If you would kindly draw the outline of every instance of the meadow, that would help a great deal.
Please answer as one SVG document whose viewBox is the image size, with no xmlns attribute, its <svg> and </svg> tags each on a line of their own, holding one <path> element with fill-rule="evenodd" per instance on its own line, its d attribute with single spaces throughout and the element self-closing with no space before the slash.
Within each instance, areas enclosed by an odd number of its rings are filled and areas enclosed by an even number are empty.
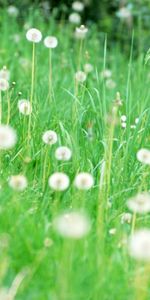
<svg viewBox="0 0 150 300">
<path fill-rule="evenodd" d="M 37 9 L 31 12 L 23 24 L 18 22 L 15 17 L 11 17 L 4 8 L 1 12 L 0 49 L 0 195 L 0 300 L 111 300 L 143 300 L 150 299 L 149 279 L 150 261 L 150 222 L 149 218 L 150 204 L 149 186 L 150 144 L 150 87 L 149 53 L 146 57 L 146 52 L 134 53 L 134 32 L 130 44 L 130 52 L 125 54 L 119 44 L 109 44 L 109 37 L 104 33 L 100 33 L 94 24 L 83 27 L 78 26 L 78 33 L 74 34 L 75 26 L 61 20 L 56 22 L 52 15 L 50 20 L 45 22 Z M 46 36 L 56 37 L 46 43 Z M 41 32 L 29 31 L 35 27 Z"/>
</svg>

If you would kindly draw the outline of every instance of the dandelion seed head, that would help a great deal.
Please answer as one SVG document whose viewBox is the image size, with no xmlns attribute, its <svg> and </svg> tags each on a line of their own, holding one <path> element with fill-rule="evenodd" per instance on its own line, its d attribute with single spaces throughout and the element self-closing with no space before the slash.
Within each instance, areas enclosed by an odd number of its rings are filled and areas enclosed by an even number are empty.
<svg viewBox="0 0 150 300">
<path fill-rule="evenodd" d="M 22 191 L 26 189 L 28 184 L 27 179 L 24 175 L 14 175 L 10 176 L 8 183 L 11 188 L 17 191 Z"/>
<path fill-rule="evenodd" d="M 140 229 L 133 234 L 129 240 L 129 244 L 128 247 L 130 256 L 136 259 L 136 260 L 145 261 L 150 261 L 150 230 L 148 229 Z"/>
<path fill-rule="evenodd" d="M 127 118 L 126 115 L 122 115 L 120 118 L 122 122 L 126 122 Z"/>
<path fill-rule="evenodd" d="M 27 40 L 34 43 L 38 43 L 40 42 L 42 38 L 42 34 L 41 33 L 38 29 L 34 28 L 32 28 L 28 30 L 26 34 L 26 36 Z"/>
<path fill-rule="evenodd" d="M 121 126 L 124 130 L 125 129 L 127 125 L 126 122 L 121 122 Z"/>
<path fill-rule="evenodd" d="M 115 235 L 116 233 L 116 228 L 112 228 L 110 229 L 109 230 L 109 234 L 111 235 Z"/>
<path fill-rule="evenodd" d="M 128 7 L 123 7 L 119 9 L 116 14 L 118 18 L 119 17 L 121 19 L 127 19 L 131 17 L 132 16 L 131 12 Z"/>
<path fill-rule="evenodd" d="M 84 65 L 84 72 L 87 74 L 92 72 L 93 70 L 93 66 L 91 64 L 87 63 Z"/>
<path fill-rule="evenodd" d="M 90 173 L 84 172 L 82 172 L 76 175 L 74 183 L 77 189 L 78 188 L 80 190 L 87 190 L 91 188 L 92 188 L 93 184 L 94 186 L 94 181 L 93 177 Z"/>
<path fill-rule="evenodd" d="M 58 41 L 56 37 L 52 36 L 48 36 L 44 39 L 44 43 L 45 47 L 50 48 L 56 48 L 58 44 Z"/>
<path fill-rule="evenodd" d="M 72 3 L 72 8 L 74 11 L 81 12 L 84 10 L 84 4 L 83 3 L 79 1 L 76 1 Z"/>
<path fill-rule="evenodd" d="M 87 74 L 82 71 L 77 71 L 75 75 L 76 82 L 77 81 L 81 83 L 85 82 L 87 77 L 86 75 Z"/>
<path fill-rule="evenodd" d="M 106 87 L 109 89 L 114 89 L 116 86 L 116 82 L 115 81 L 111 79 L 107 79 L 106 82 Z"/>
<path fill-rule="evenodd" d="M 62 191 L 66 190 L 69 186 L 70 182 L 69 178 L 65 173 L 61 172 L 56 172 L 52 174 L 49 178 L 48 183 L 51 188 L 56 191 Z"/>
<path fill-rule="evenodd" d="M 9 86 L 9 84 L 7 80 L 3 78 L 0 78 L 0 91 L 4 91 L 8 90 Z"/>
<path fill-rule="evenodd" d="M 53 222 L 53 226 L 56 232 L 62 236 L 62 237 L 66 238 L 79 239 L 83 237 L 88 234 L 91 226 L 90 227 L 90 222 L 88 217 L 85 215 L 79 212 L 67 212 L 69 213 L 65 213 L 55 218 Z"/>
<path fill-rule="evenodd" d="M 10 71 L 6 69 L 8 68 L 4 67 L 0 70 L 0 79 L 4 79 L 8 81 L 9 81 L 10 77 Z"/>
<path fill-rule="evenodd" d="M 6 150 L 10 149 L 14 147 L 17 141 L 17 137 L 16 132 L 13 128 L 7 125 L 0 125 L 0 149 L 5 150 Z"/>
<path fill-rule="evenodd" d="M 127 223 L 130 224 L 132 220 L 132 214 L 130 213 L 123 213 L 121 216 L 121 224 Z"/>
<path fill-rule="evenodd" d="M 43 142 L 46 144 L 51 145 L 56 143 L 58 138 L 57 139 L 57 135 L 55 131 L 49 130 L 45 132 L 44 133 L 42 137 Z"/>
<path fill-rule="evenodd" d="M 135 124 L 138 124 L 139 122 L 139 120 L 138 116 L 135 120 Z"/>
<path fill-rule="evenodd" d="M 9 15 L 13 17 L 17 17 L 19 15 L 19 11 L 17 7 L 16 6 L 10 5 L 9 7 L 8 5 L 7 11 Z"/>
<path fill-rule="evenodd" d="M 75 37 L 79 39 L 84 39 L 86 36 L 88 32 L 88 28 L 87 28 L 83 25 L 79 26 L 81 27 L 76 27 L 75 33 Z"/>
<path fill-rule="evenodd" d="M 144 148 L 140 149 L 137 153 L 137 160 L 144 164 L 150 165 L 150 150 Z"/>
<path fill-rule="evenodd" d="M 71 13 L 69 16 L 69 22 L 73 24 L 78 25 L 81 23 L 81 17 L 78 13 L 74 12 L 75 13 Z"/>
<path fill-rule="evenodd" d="M 67 161 L 71 159 L 72 153 L 70 149 L 71 148 L 69 148 L 65 146 L 60 146 L 62 147 L 58 147 L 55 152 L 55 156 L 57 160 L 62 160 Z"/>
<path fill-rule="evenodd" d="M 147 192 L 143 192 L 136 195 L 136 196 L 128 200 L 127 205 L 130 210 L 136 213 L 138 213 L 142 214 L 150 212 L 150 194 Z"/>
<path fill-rule="evenodd" d="M 101 73 L 101 76 L 104 78 L 110 78 L 112 75 L 112 71 L 108 69 L 104 69 Z"/>
<path fill-rule="evenodd" d="M 18 103 L 18 108 L 20 113 L 24 115 L 30 115 L 32 113 L 32 109 L 30 101 L 25 99 L 21 99 L 23 100 L 19 100 Z"/>
</svg>

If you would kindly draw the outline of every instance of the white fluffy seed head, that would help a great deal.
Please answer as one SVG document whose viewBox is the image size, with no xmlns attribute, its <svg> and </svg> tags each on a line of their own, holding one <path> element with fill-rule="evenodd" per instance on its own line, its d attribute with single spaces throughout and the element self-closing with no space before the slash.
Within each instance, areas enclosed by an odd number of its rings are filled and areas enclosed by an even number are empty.
<svg viewBox="0 0 150 300">
<path fill-rule="evenodd" d="M 127 118 L 126 115 L 122 115 L 120 118 L 122 122 L 126 122 Z"/>
<path fill-rule="evenodd" d="M 101 76 L 104 78 L 110 78 L 112 75 L 112 71 L 108 69 L 104 69 L 101 73 Z"/>
<path fill-rule="evenodd" d="M 65 173 L 61 172 L 55 172 L 57 173 L 53 173 L 49 178 L 48 183 L 51 188 L 55 191 L 62 191 L 66 190 L 69 186 L 70 181 L 68 176 Z"/>
<path fill-rule="evenodd" d="M 38 29 L 34 28 L 32 28 L 28 30 L 26 34 L 26 36 L 27 40 L 34 43 L 38 43 L 40 42 L 42 38 L 42 34 L 41 33 Z"/>
<path fill-rule="evenodd" d="M 57 135 L 55 131 L 49 130 L 45 132 L 44 133 L 42 137 L 43 142 L 46 144 L 51 145 L 56 143 L 58 138 L 57 139 Z"/>
<path fill-rule="evenodd" d="M 88 189 L 92 188 L 92 187 L 94 184 L 94 180 L 92 175 L 86 172 L 82 172 L 76 175 L 74 183 L 77 189 L 78 188 L 80 190 L 88 190 Z"/>
<path fill-rule="evenodd" d="M 16 132 L 13 128 L 7 125 L 0 125 L 0 149 L 5 150 L 6 150 L 10 149 L 14 147 L 17 141 L 17 137 Z"/>
<path fill-rule="evenodd" d="M 137 152 L 137 158 L 141 163 L 145 164 L 150 165 L 150 150 L 143 148 L 141 149 Z"/>
<path fill-rule="evenodd" d="M 127 223 L 130 224 L 132 220 L 132 214 L 130 213 L 123 213 L 121 216 L 121 224 Z"/>
<path fill-rule="evenodd" d="M 10 78 L 10 71 L 6 69 L 8 68 L 4 67 L 0 70 L 0 79 L 4 79 L 8 81 Z"/>
<path fill-rule="evenodd" d="M 81 23 L 81 16 L 77 13 L 71 13 L 69 16 L 69 22 L 73 24 L 78 25 Z"/>
<path fill-rule="evenodd" d="M 139 120 L 138 116 L 135 120 L 135 124 L 138 124 L 139 122 Z"/>
<path fill-rule="evenodd" d="M 121 126 L 124 130 L 125 129 L 127 125 L 126 122 L 121 122 Z"/>
<path fill-rule="evenodd" d="M 50 48 L 56 48 L 58 44 L 58 41 L 56 37 L 52 36 L 48 36 L 44 39 L 44 43 L 45 47 Z"/>
<path fill-rule="evenodd" d="M 150 212 L 150 194 L 147 192 L 143 192 L 138 194 L 134 197 L 128 200 L 127 205 L 130 210 L 136 213 L 138 213 L 142 214 Z"/>
<path fill-rule="evenodd" d="M 86 73 L 85 73 L 82 71 L 77 71 L 75 75 L 76 82 L 77 81 L 81 83 L 85 82 L 87 77 Z"/>
<path fill-rule="evenodd" d="M 75 33 L 75 37 L 79 39 L 84 39 L 86 36 L 88 32 L 88 27 L 87 29 L 84 25 L 80 25 L 82 26 L 76 28 Z"/>
<path fill-rule="evenodd" d="M 87 74 L 92 72 L 93 70 L 93 65 L 92 65 L 88 63 L 87 62 L 84 66 L 84 70 L 86 74 L 87 72 Z"/>
<path fill-rule="evenodd" d="M 84 9 L 84 4 L 83 3 L 79 1 L 76 1 L 72 3 L 72 9 L 78 12 L 82 12 Z"/>
<path fill-rule="evenodd" d="M 116 228 L 112 228 L 110 229 L 109 230 L 109 234 L 111 235 L 115 235 L 116 233 Z"/>
<path fill-rule="evenodd" d="M 63 237 L 68 238 L 75 239 L 79 239 L 87 235 L 90 229 L 90 223 L 89 218 L 85 215 L 79 212 L 67 212 L 69 213 L 65 213 L 55 218 L 53 222 L 53 226 L 56 232 Z"/>
<path fill-rule="evenodd" d="M 19 13 L 19 11 L 17 7 L 13 5 L 9 5 L 11 6 L 8 6 L 7 11 L 9 15 L 13 17 L 17 17 Z"/>
<path fill-rule="evenodd" d="M 114 89 L 116 86 L 116 82 L 115 81 L 111 79 L 107 79 L 106 82 L 106 87 L 109 89 Z"/>
<path fill-rule="evenodd" d="M 129 244 L 128 249 L 129 247 L 129 252 L 130 256 L 131 256 L 137 260 L 142 261 L 150 261 L 150 230 L 148 229 L 140 229 L 133 234 L 129 240 Z"/>
<path fill-rule="evenodd" d="M 9 86 L 9 84 L 7 80 L 3 78 L 0 78 L 0 91 L 4 91 L 8 90 Z"/>
<path fill-rule="evenodd" d="M 32 113 L 32 109 L 30 101 L 25 99 L 21 99 L 23 100 L 19 100 L 18 103 L 18 108 L 20 113 L 24 115 L 30 115 Z"/>
<path fill-rule="evenodd" d="M 57 160 L 60 160 L 67 161 L 71 159 L 72 153 L 70 149 L 71 148 L 69 148 L 65 146 L 61 146 L 57 148 L 55 152 L 55 156 Z"/>
<path fill-rule="evenodd" d="M 116 14 L 118 18 L 119 17 L 121 19 L 127 19 L 131 18 L 132 15 L 131 12 L 128 7 L 121 7 L 117 12 Z"/>
<path fill-rule="evenodd" d="M 28 184 L 27 179 L 24 175 L 14 175 L 10 176 L 8 183 L 11 188 L 17 191 L 22 191 L 26 189 Z"/>
</svg>

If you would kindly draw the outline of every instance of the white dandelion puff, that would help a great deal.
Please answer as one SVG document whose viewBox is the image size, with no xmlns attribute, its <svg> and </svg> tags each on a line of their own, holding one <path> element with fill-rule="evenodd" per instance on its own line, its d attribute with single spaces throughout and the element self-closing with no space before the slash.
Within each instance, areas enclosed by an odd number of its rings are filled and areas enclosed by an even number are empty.
<svg viewBox="0 0 150 300">
<path fill-rule="evenodd" d="M 14 147 L 17 141 L 17 137 L 16 132 L 13 128 L 7 125 L 0 125 L 0 149 L 5 150 L 6 150 L 10 149 Z"/>
<path fill-rule="evenodd" d="M 26 189 L 28 185 L 27 178 L 23 175 L 14 175 L 10 176 L 8 183 L 11 188 L 17 191 L 22 191 Z"/>
<path fill-rule="evenodd" d="M 126 122 L 127 118 L 126 115 L 122 115 L 120 118 L 122 122 Z"/>
<path fill-rule="evenodd" d="M 69 177 L 64 173 L 62 172 L 55 172 L 57 173 L 53 173 L 49 178 L 48 183 L 51 188 L 56 191 L 63 191 L 67 189 L 69 187 L 70 181 Z"/>
<path fill-rule="evenodd" d="M 150 165 L 150 150 L 143 148 L 141 149 L 137 152 L 137 158 L 141 163 L 145 164 Z"/>
<path fill-rule="evenodd" d="M 10 71 L 4 66 L 0 71 L 0 79 L 6 79 L 4 80 L 9 81 L 10 77 Z"/>
<path fill-rule="evenodd" d="M 148 229 L 140 229 L 133 234 L 129 240 L 129 244 L 128 247 L 130 256 L 131 256 L 136 259 L 142 261 L 150 261 L 150 230 Z"/>
<path fill-rule="evenodd" d="M 65 213 L 56 217 L 53 222 L 53 226 L 56 232 L 63 237 L 75 239 L 79 239 L 83 237 L 89 233 L 91 227 L 89 219 L 87 216 L 79 212 L 67 212 L 69 213 Z"/>
<path fill-rule="evenodd" d="M 87 29 L 84 25 L 80 25 L 82 26 L 76 28 L 75 33 L 75 37 L 80 39 L 84 39 L 86 36 L 88 32 L 88 27 Z"/>
<path fill-rule="evenodd" d="M 135 118 L 135 124 L 138 124 L 139 122 L 139 118 L 137 118 L 139 117 Z"/>
<path fill-rule="evenodd" d="M 107 79 L 106 82 L 106 87 L 109 89 L 114 89 L 116 86 L 116 82 L 115 81 L 111 79 Z"/>
<path fill-rule="evenodd" d="M 80 190 L 89 190 L 94 185 L 94 181 L 93 177 L 90 173 L 84 172 L 82 172 L 76 175 L 74 183 L 77 189 L 78 188 Z"/>
<path fill-rule="evenodd" d="M 81 16 L 77 13 L 71 13 L 69 16 L 69 22 L 73 24 L 78 25 L 81 23 Z"/>
<path fill-rule="evenodd" d="M 32 28 L 28 30 L 26 34 L 26 36 L 27 40 L 34 43 L 38 43 L 40 42 L 42 38 L 42 34 L 41 33 L 38 29 L 34 28 Z"/>
<path fill-rule="evenodd" d="M 7 80 L 3 78 L 0 78 L 0 91 L 4 91 L 8 90 L 9 86 L 9 84 Z"/>
<path fill-rule="evenodd" d="M 121 122 L 121 126 L 124 130 L 127 126 L 126 122 Z"/>
<path fill-rule="evenodd" d="M 93 70 L 93 65 L 92 65 L 88 63 L 87 62 L 84 66 L 84 72 L 87 74 L 91 73 Z"/>
<path fill-rule="evenodd" d="M 19 11 L 17 7 L 12 5 L 10 5 L 9 7 L 8 5 L 7 11 L 9 15 L 13 17 L 17 17 L 19 13 Z"/>
<path fill-rule="evenodd" d="M 116 233 L 116 228 L 112 228 L 110 229 L 109 230 L 109 234 L 111 235 L 115 235 Z"/>
<path fill-rule="evenodd" d="M 18 108 L 20 113 L 24 115 L 30 115 L 32 113 L 32 109 L 30 101 L 25 99 L 21 99 L 23 100 L 19 100 L 18 103 Z"/>
<path fill-rule="evenodd" d="M 84 4 L 83 3 L 79 1 L 76 1 L 72 3 L 72 8 L 74 11 L 81 12 L 84 10 Z"/>
<path fill-rule="evenodd" d="M 55 156 L 57 160 L 62 160 L 67 161 L 71 159 L 72 153 L 70 149 L 71 148 L 69 148 L 65 146 L 61 146 L 57 148 L 55 152 Z"/>
<path fill-rule="evenodd" d="M 131 18 L 132 15 L 130 9 L 127 7 L 123 7 L 119 9 L 116 14 L 118 18 L 119 17 L 121 19 L 126 19 Z"/>
<path fill-rule="evenodd" d="M 77 71 L 75 75 L 76 82 L 77 81 L 81 83 L 85 82 L 87 77 L 86 73 L 85 73 L 82 71 Z"/>
<path fill-rule="evenodd" d="M 51 145 L 56 143 L 58 138 L 56 132 L 51 130 L 49 130 L 45 132 L 44 133 L 42 137 L 43 142 L 46 144 Z"/>
<path fill-rule="evenodd" d="M 140 193 L 128 200 L 127 205 L 130 210 L 136 213 L 142 214 L 150 212 L 150 194 L 147 192 L 144 192 Z"/>
<path fill-rule="evenodd" d="M 110 78 L 112 75 L 112 71 L 108 69 L 104 69 L 101 73 L 101 77 L 106 78 Z"/>
<path fill-rule="evenodd" d="M 56 48 L 58 44 L 58 41 L 56 37 L 52 36 L 48 36 L 44 39 L 44 43 L 45 47 L 50 48 Z"/>
<path fill-rule="evenodd" d="M 124 213 L 121 215 L 121 224 L 127 223 L 130 224 L 132 220 L 132 214 L 130 213 L 126 213 L 128 212 Z"/>
</svg>

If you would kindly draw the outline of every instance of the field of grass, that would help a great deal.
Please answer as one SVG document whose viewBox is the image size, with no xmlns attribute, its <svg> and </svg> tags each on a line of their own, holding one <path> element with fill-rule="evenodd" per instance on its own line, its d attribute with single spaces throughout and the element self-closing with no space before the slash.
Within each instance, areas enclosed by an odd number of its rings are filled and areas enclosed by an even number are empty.
<svg viewBox="0 0 150 300">
<path fill-rule="evenodd" d="M 129 222 L 122 221 L 122 214 L 130 212 L 127 206 L 127 200 L 141 191 L 149 191 L 149 166 L 140 163 L 136 156 L 138 151 L 142 148 L 149 148 L 150 140 L 150 90 L 149 86 L 150 80 L 149 66 L 144 63 L 145 52 L 138 57 L 134 57 L 134 35 L 131 44 L 131 52 L 125 55 L 117 45 L 107 46 L 109 42 L 105 34 L 97 32 L 95 25 L 89 26 L 86 38 L 82 41 L 74 37 L 74 28 L 61 22 L 57 23 L 51 17 L 50 22 L 45 22 L 37 11 L 32 12 L 24 24 L 18 24 L 15 18 L 10 19 L 4 9 L 1 13 L 0 48 L 0 68 L 6 67 L 10 71 L 9 90 L 1 92 L 2 114 L 2 124 L 8 124 L 17 131 L 17 143 L 11 150 L 0 150 L 0 300 L 114 300 L 150 299 L 150 291 L 148 287 L 149 263 L 138 262 L 129 256 L 128 245 L 128 240 L 135 229 L 149 227 L 150 223 L 148 214 L 133 216 Z M 73 211 L 86 214 L 89 220 L 90 228 L 88 234 L 78 239 L 63 237 L 53 224 L 56 217 Z M 43 39 L 50 34 L 58 38 L 58 46 L 50 50 L 45 47 L 42 41 L 34 45 L 26 39 L 26 30 L 33 27 L 38 28 L 42 33 Z M 49 177 L 56 172 L 62 172 L 68 175 L 70 179 L 70 186 L 65 191 L 54 191 L 48 184 Z M 94 184 L 89 190 L 80 190 L 74 184 L 75 176 L 81 172 L 88 172 L 94 177 Z M 18 191 L 9 186 L 9 177 L 20 174 L 27 178 L 28 186 L 22 191 Z M 67 161 L 58 161 L 55 156 L 55 152 L 58 146 L 68 146 L 72 152 L 72 158 Z M 32 114 L 27 116 L 18 112 L 18 100 L 32 98 Z M 92 64 L 93 68 L 83 83 L 77 82 L 75 75 L 77 71 L 83 70 L 86 63 Z M 44 144 L 42 137 L 43 133 L 48 130 L 54 130 L 58 136 L 57 143 L 50 145 Z M 111 79 L 104 78 L 103 74 L 106 69 L 112 70 Z M 125 114 L 127 118 L 124 129 L 121 124 L 121 118 Z M 139 122 L 134 123 L 137 117 Z"/>
</svg>

